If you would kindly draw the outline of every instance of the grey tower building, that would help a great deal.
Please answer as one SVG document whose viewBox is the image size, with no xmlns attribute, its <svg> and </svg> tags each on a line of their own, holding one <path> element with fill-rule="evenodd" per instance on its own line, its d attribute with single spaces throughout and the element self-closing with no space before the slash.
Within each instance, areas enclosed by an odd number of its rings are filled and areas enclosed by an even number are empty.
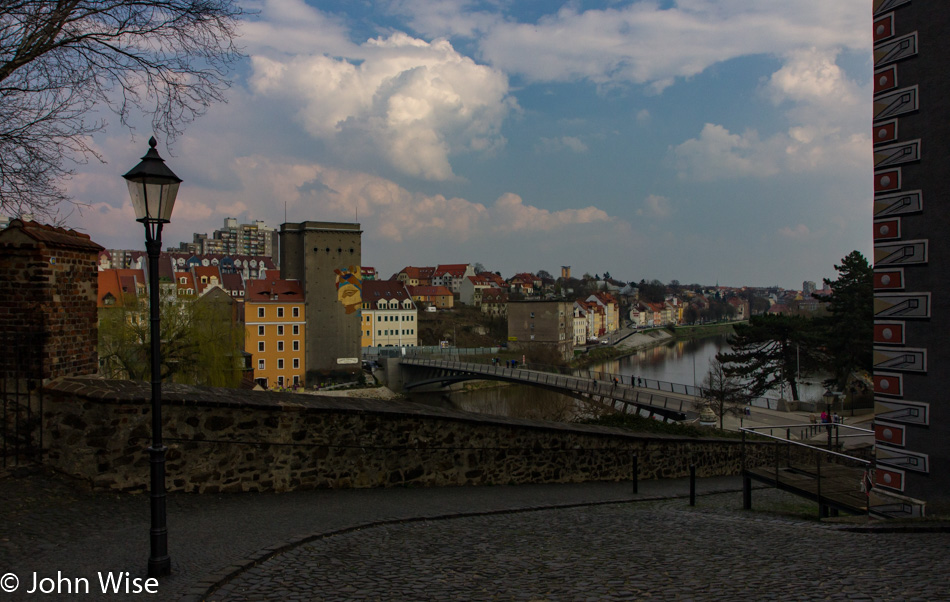
<svg viewBox="0 0 950 602">
<path fill-rule="evenodd" d="M 361 231 L 358 223 L 308 222 L 300 223 L 283 223 L 280 229 L 280 256 L 281 278 L 299 280 L 304 290 L 306 327 L 305 344 L 306 385 L 311 385 L 319 381 L 320 377 L 345 372 L 353 373 L 360 371 L 361 333 Z"/>
</svg>

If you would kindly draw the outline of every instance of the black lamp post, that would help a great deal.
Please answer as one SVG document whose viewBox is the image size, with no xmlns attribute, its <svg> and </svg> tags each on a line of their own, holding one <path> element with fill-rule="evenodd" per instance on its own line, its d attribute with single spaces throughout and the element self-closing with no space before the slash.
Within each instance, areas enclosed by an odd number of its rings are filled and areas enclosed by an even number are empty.
<svg viewBox="0 0 950 602">
<path fill-rule="evenodd" d="M 170 574 L 171 566 L 167 543 L 165 472 L 165 451 L 162 434 L 161 399 L 161 361 L 158 263 L 161 247 L 161 234 L 163 226 L 170 218 L 181 180 L 164 163 L 157 151 L 155 137 L 149 139 L 150 148 L 139 164 L 123 176 L 128 182 L 128 188 L 137 220 L 145 225 L 148 263 L 150 318 L 152 433 L 152 444 L 149 449 L 150 461 L 150 492 L 151 509 L 150 554 L 148 562 L 148 577 L 158 577 Z"/>
</svg>

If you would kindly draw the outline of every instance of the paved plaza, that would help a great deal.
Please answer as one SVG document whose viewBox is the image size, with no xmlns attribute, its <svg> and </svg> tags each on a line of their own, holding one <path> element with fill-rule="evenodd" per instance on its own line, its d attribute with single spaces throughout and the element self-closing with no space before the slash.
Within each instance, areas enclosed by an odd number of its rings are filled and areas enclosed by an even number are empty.
<svg viewBox="0 0 950 602">
<path fill-rule="evenodd" d="M 753 512 L 742 511 L 738 478 L 699 479 L 697 507 L 688 506 L 688 480 L 644 481 L 635 496 L 629 482 L 505 487 L 315 491 L 280 494 L 170 495 L 168 517 L 173 575 L 160 581 L 155 600 L 586 600 L 639 599 L 720 600 L 796 599 L 925 600 L 949 599 L 950 535 L 931 523 L 900 533 L 848 531 L 866 523 L 820 523 L 813 518 L 815 506 L 774 490 L 755 490 Z M 0 477 L 0 576 L 15 575 L 21 585 L 15 593 L 0 593 L 0 601 L 37 599 L 134 600 L 145 594 L 102 594 L 96 577 L 102 572 L 142 578 L 148 555 L 149 496 L 89 492 L 52 474 L 34 473 Z M 88 579 L 90 594 L 28 594 L 35 573 L 41 578 Z"/>
</svg>

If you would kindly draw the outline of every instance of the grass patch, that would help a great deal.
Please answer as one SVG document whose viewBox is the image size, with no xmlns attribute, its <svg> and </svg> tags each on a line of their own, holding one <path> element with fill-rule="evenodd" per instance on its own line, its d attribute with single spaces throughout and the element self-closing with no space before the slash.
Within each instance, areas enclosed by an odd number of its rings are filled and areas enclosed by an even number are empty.
<svg viewBox="0 0 950 602">
<path fill-rule="evenodd" d="M 720 438 L 741 439 L 741 433 L 721 430 L 713 427 L 706 427 L 693 424 L 670 423 L 631 414 L 614 413 L 592 418 L 579 420 L 575 423 L 615 427 L 620 428 L 634 432 L 673 435 L 681 437 L 702 438 L 716 437 Z"/>
</svg>

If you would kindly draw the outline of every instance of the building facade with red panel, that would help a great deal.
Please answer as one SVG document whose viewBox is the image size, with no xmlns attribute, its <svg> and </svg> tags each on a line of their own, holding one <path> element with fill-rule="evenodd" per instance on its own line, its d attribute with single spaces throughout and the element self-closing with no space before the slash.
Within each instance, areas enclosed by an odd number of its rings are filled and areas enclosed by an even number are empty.
<svg viewBox="0 0 950 602">
<path fill-rule="evenodd" d="M 874 75 L 873 110 L 874 203 L 874 366 L 876 467 L 873 486 L 896 496 L 892 515 L 945 514 L 950 511 L 950 404 L 945 400 L 950 386 L 950 352 L 947 342 L 950 331 L 950 281 L 947 277 L 950 264 L 950 239 L 946 235 L 950 219 L 950 181 L 945 174 L 950 158 L 950 57 L 950 4 L 928 0 L 873 0 Z"/>
</svg>

